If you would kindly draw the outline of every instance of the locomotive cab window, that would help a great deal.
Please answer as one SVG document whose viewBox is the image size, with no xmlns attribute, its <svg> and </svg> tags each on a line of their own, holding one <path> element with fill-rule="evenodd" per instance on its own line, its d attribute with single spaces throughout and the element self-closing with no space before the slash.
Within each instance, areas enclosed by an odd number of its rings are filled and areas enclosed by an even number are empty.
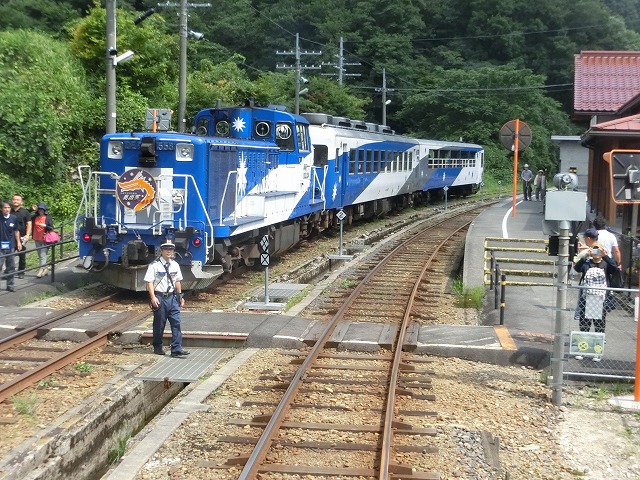
<svg viewBox="0 0 640 480">
<path fill-rule="evenodd" d="M 309 138 L 308 131 L 308 126 L 304 124 L 296 124 L 296 132 L 298 144 L 299 151 L 309 151 L 309 147 L 308 138 Z"/>
<path fill-rule="evenodd" d="M 276 143 L 281 150 L 286 151 L 294 151 L 295 147 L 295 141 L 293 136 L 293 132 L 291 123 L 287 122 L 278 122 L 276 125 L 275 135 L 276 137 Z"/>
<path fill-rule="evenodd" d="M 323 167 L 328 164 L 328 147 L 325 145 L 314 145 L 314 166 L 319 167 Z"/>
</svg>

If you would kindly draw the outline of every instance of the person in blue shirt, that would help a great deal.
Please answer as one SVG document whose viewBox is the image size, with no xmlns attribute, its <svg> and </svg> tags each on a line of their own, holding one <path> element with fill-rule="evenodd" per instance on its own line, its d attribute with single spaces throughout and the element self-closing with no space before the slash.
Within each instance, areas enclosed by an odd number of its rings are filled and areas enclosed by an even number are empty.
<svg viewBox="0 0 640 480">
<path fill-rule="evenodd" d="M 22 249 L 20 234 L 17 217 L 11 213 L 11 204 L 7 201 L 3 201 L 1 205 L 2 207 L 2 215 L 0 219 L 0 273 L 6 265 L 6 277 L 8 291 L 15 292 L 14 280 L 15 262 L 15 256 L 12 254 L 17 250 Z"/>
</svg>

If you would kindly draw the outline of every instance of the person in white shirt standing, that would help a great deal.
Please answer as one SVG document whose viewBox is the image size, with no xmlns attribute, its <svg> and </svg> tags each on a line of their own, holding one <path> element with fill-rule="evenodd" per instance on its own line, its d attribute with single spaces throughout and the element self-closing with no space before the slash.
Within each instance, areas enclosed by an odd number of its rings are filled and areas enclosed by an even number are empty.
<svg viewBox="0 0 640 480">
<path fill-rule="evenodd" d="M 151 263 L 148 268 L 144 279 L 147 284 L 147 290 L 150 296 L 150 304 L 154 314 L 153 327 L 153 343 L 154 353 L 158 355 L 166 355 L 162 343 L 164 331 L 168 319 L 172 331 L 171 349 L 171 357 L 183 357 L 191 353 L 182 349 L 182 341 L 180 309 L 185 303 L 181 285 L 182 277 L 180 266 L 172 257 L 175 250 L 175 245 L 168 241 L 160 246 L 161 257 Z"/>
<path fill-rule="evenodd" d="M 621 262 L 621 255 L 616 236 L 606 228 L 607 224 L 606 220 L 598 214 L 593 221 L 593 225 L 598 232 L 598 241 L 604 246 L 606 250 L 617 263 L 618 269 L 622 269 Z"/>
</svg>

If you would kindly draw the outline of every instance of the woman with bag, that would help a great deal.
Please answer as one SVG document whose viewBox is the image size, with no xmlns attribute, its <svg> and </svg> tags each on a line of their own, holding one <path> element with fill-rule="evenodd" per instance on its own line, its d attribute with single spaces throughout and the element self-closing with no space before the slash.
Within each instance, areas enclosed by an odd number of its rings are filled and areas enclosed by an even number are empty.
<svg viewBox="0 0 640 480">
<path fill-rule="evenodd" d="M 32 236 L 35 242 L 39 258 L 39 266 L 40 268 L 36 276 L 40 278 L 48 274 L 48 264 L 47 260 L 48 244 L 45 240 L 46 233 L 53 231 L 53 222 L 51 218 L 48 214 L 48 210 L 45 203 L 38 203 L 36 211 L 32 218 Z"/>
</svg>

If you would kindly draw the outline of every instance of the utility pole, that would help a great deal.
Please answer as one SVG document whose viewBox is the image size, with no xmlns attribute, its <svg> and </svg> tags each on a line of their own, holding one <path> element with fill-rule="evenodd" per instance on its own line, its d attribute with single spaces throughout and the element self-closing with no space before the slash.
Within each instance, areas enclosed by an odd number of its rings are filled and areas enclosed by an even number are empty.
<svg viewBox="0 0 640 480">
<path fill-rule="evenodd" d="M 116 35 L 116 0 L 106 0 L 106 57 L 105 61 L 106 73 L 106 134 L 115 133 L 116 129 L 116 68 L 113 61 L 114 56 L 117 54 Z"/>
<path fill-rule="evenodd" d="M 301 65 L 301 55 L 321 55 L 322 51 L 301 51 L 299 45 L 299 34 L 296 32 L 296 46 L 295 51 L 276 51 L 276 55 L 295 55 L 296 62 L 295 65 L 276 65 L 276 69 L 294 69 L 296 74 L 295 93 L 295 114 L 299 114 L 299 100 L 301 92 L 300 90 L 301 70 L 313 70 L 320 69 L 322 66 L 310 65 Z"/>
<path fill-rule="evenodd" d="M 335 56 L 338 58 L 338 63 L 323 62 L 322 65 L 325 66 L 333 66 L 337 68 L 338 72 L 337 74 L 322 74 L 329 76 L 338 76 L 338 84 L 343 85 L 343 76 L 361 76 L 361 74 L 351 74 L 345 73 L 345 66 L 358 66 L 362 64 L 358 62 L 354 63 L 345 63 L 344 58 L 343 37 L 340 37 L 339 54 Z"/>
<path fill-rule="evenodd" d="M 387 101 L 386 93 L 395 91 L 395 89 L 390 89 L 386 87 L 386 69 L 383 68 L 383 83 L 382 88 L 375 88 L 376 92 L 382 92 L 382 124 L 387 125 L 386 107 L 390 101 Z"/>
<path fill-rule="evenodd" d="M 158 7 L 180 7 L 179 48 L 180 52 L 179 67 L 179 94 L 178 117 L 178 132 L 184 132 L 186 120 L 186 97 L 187 75 L 187 37 L 189 33 L 188 28 L 188 8 L 212 7 L 210 3 L 200 4 L 196 4 L 188 3 L 187 0 L 181 0 L 180 4 L 170 2 L 158 3 Z"/>
</svg>

